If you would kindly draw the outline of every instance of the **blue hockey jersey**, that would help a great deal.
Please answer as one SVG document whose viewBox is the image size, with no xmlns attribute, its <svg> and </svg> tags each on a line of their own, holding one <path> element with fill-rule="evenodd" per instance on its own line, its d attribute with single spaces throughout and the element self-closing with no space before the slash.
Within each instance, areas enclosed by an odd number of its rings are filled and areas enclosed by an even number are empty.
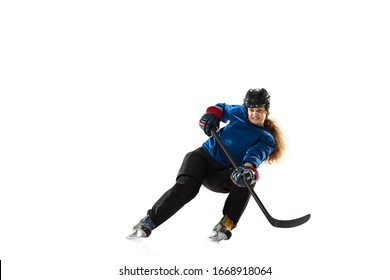
<svg viewBox="0 0 390 280">
<path fill-rule="evenodd" d="M 230 105 L 223 103 L 219 103 L 215 105 L 223 111 L 222 123 L 223 122 L 228 124 L 218 131 L 218 134 L 232 156 L 238 165 L 242 165 L 246 162 L 251 162 L 256 168 L 275 150 L 275 140 L 267 127 L 260 127 L 253 124 L 248 120 L 246 109 L 243 105 Z M 211 137 L 201 145 L 216 161 L 227 168 L 232 166 L 225 154 L 213 136 Z"/>
</svg>

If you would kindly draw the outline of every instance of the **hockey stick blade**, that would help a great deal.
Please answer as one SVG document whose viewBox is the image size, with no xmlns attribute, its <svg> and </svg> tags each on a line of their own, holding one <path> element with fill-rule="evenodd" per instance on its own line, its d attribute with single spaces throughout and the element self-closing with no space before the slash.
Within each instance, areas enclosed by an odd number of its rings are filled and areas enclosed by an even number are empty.
<svg viewBox="0 0 390 280">
<path fill-rule="evenodd" d="M 305 223 L 310 219 L 311 215 L 309 214 L 299 218 L 290 220 L 279 220 L 272 217 L 267 210 L 253 189 L 247 184 L 245 180 L 244 180 L 250 193 L 272 226 L 280 228 L 289 228 L 299 226 Z M 211 133 L 214 137 L 226 155 L 233 166 L 235 168 L 239 167 L 238 166 L 229 152 L 222 141 L 217 134 L 216 131 L 211 131 Z"/>
<path fill-rule="evenodd" d="M 309 214 L 299 218 L 290 220 L 279 220 L 272 217 L 264 206 L 255 192 L 251 187 L 248 187 L 248 189 L 258 205 L 263 212 L 269 222 L 270 222 L 272 226 L 282 228 L 289 228 L 299 226 L 305 223 L 310 219 L 311 215 Z"/>
<path fill-rule="evenodd" d="M 299 226 L 305 223 L 310 219 L 311 215 L 309 214 L 308 214 L 304 216 L 296 219 L 290 220 L 278 220 L 271 217 L 271 219 L 269 219 L 269 221 L 274 227 L 283 228 L 289 228 Z"/>
</svg>

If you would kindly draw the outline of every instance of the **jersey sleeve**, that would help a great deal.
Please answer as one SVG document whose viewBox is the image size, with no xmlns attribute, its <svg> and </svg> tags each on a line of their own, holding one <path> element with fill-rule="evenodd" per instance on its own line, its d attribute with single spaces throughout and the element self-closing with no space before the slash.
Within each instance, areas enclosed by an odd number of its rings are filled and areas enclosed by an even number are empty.
<svg viewBox="0 0 390 280">
<path fill-rule="evenodd" d="M 238 105 L 231 105 L 224 103 L 217 103 L 219 104 L 214 105 L 223 111 L 223 113 L 222 122 L 226 123 L 231 120 L 235 118 L 241 119 L 245 119 L 245 114 L 243 110 L 242 112 L 242 107 L 244 106 Z"/>
<path fill-rule="evenodd" d="M 258 168 L 262 162 L 266 160 L 269 155 L 274 151 L 275 147 L 275 142 L 272 136 L 270 135 L 264 135 L 255 145 L 248 149 L 243 159 L 243 163 L 248 162 L 252 163 L 256 168 Z"/>
</svg>

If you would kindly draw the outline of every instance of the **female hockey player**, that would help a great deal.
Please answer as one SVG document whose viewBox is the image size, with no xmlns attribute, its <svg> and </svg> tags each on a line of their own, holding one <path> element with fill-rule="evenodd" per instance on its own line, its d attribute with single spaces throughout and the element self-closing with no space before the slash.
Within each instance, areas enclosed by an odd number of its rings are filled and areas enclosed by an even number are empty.
<svg viewBox="0 0 390 280">
<path fill-rule="evenodd" d="M 214 241 L 228 240 L 232 235 L 231 231 L 235 228 L 248 203 L 251 194 L 246 187 L 247 185 L 254 186 L 259 177 L 257 169 L 263 161 L 272 162 L 277 160 L 281 157 L 284 150 L 284 144 L 281 132 L 276 123 L 269 119 L 270 96 L 265 89 L 250 89 L 246 94 L 242 105 L 230 105 L 223 103 L 219 103 L 214 106 L 209 107 L 199 121 L 199 125 L 207 135 L 211 136 L 211 131 L 216 131 L 235 160 L 240 165 L 235 170 L 214 137 L 209 138 L 202 146 L 186 155 L 177 176 L 175 185 L 161 196 L 140 222 L 133 227 L 133 232 L 127 237 L 130 239 L 144 237 L 148 237 L 155 228 L 159 226 L 173 215 L 182 207 L 196 196 L 202 184 L 214 192 L 228 193 L 223 209 L 223 217 L 213 229 L 210 238 Z M 219 130 L 220 121 L 229 123 Z"/>
</svg>

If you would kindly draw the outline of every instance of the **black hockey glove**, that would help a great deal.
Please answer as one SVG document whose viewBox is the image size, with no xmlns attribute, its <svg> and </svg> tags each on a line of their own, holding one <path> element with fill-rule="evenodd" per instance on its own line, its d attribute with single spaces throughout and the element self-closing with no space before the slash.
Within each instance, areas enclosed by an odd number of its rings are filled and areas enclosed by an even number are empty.
<svg viewBox="0 0 390 280">
<path fill-rule="evenodd" d="M 246 166 L 239 166 L 231 173 L 230 177 L 234 184 L 238 186 L 239 187 L 245 187 L 254 185 L 259 178 L 259 175 L 256 169 L 252 167 Z"/>
<path fill-rule="evenodd" d="M 206 135 L 211 136 L 211 131 L 215 131 L 219 129 L 219 124 L 222 118 L 223 113 L 221 109 L 215 106 L 210 106 L 212 107 L 207 108 L 206 112 L 201 118 L 199 122 L 199 125 L 205 133 Z"/>
</svg>

